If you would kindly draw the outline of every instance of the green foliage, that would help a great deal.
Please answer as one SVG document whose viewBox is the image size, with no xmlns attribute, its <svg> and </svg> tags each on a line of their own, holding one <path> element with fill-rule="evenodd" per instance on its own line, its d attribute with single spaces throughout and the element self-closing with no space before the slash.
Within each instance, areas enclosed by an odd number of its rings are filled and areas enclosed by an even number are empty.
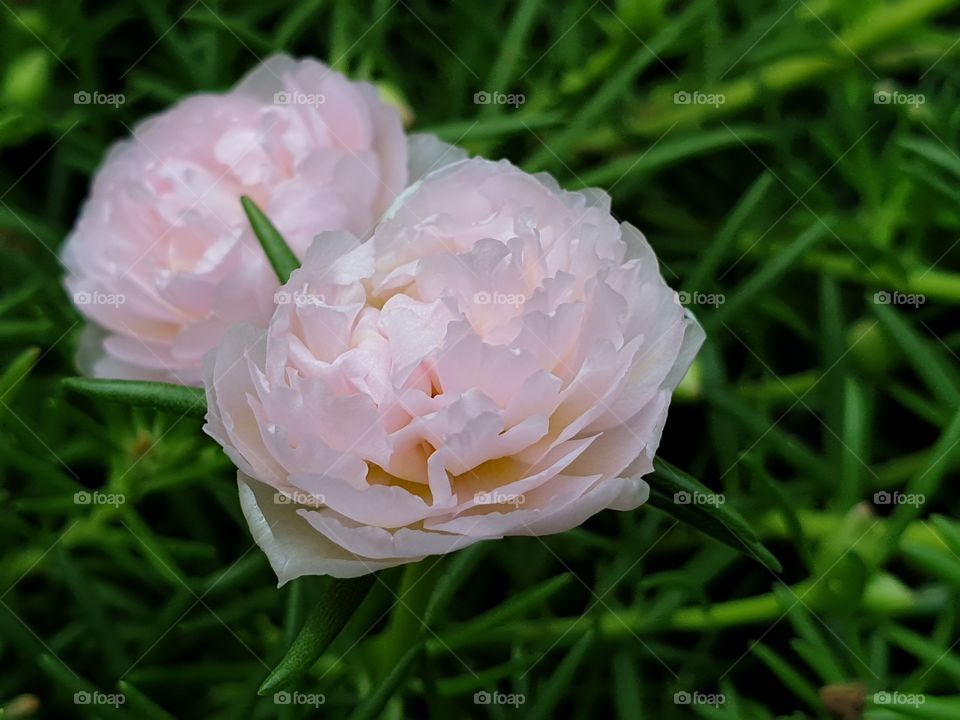
<svg viewBox="0 0 960 720">
<path fill-rule="evenodd" d="M 300 263 L 286 241 L 259 207 L 249 197 L 241 196 L 241 203 L 253 230 L 278 278 L 281 283 L 286 283 L 294 270 L 298 268 Z"/>
<path fill-rule="evenodd" d="M 960 536 L 955 482 L 960 464 L 960 331 L 960 193 L 958 0 L 696 0 L 429 2 L 425 0 L 80 3 L 40 0 L 0 8 L 0 706 L 12 717 L 295 718 L 324 717 L 413 717 L 824 718 L 865 701 L 865 718 L 959 717 Z M 415 113 L 412 130 L 431 130 L 469 150 L 551 172 L 568 188 L 599 184 L 610 191 L 616 216 L 641 228 L 657 251 L 666 280 L 681 292 L 708 331 L 708 343 L 674 401 L 659 454 L 726 500 L 716 530 L 732 547 L 691 529 L 655 508 L 602 513 L 574 531 L 546 538 L 509 538 L 425 562 L 426 569 L 382 571 L 339 634 L 323 618 L 329 581 L 303 577 L 280 589 L 239 512 L 233 467 L 191 413 L 203 396 L 160 397 L 172 414 L 117 404 L 91 384 L 65 392 L 83 325 L 62 288 L 57 254 L 106 149 L 143 119 L 189 93 L 226 89 L 262 57 L 277 50 L 317 56 L 352 77 L 380 82 Z M 310 645 L 283 687 L 291 703 L 256 691 L 291 650 Z M 521 105 L 473 104 L 480 91 L 523 94 Z M 76 103 L 80 92 L 124 95 L 122 104 Z M 151 404 L 150 386 L 112 386 Z M 103 700 L 123 694 L 124 704 L 76 704 L 75 695 Z"/>
</svg>

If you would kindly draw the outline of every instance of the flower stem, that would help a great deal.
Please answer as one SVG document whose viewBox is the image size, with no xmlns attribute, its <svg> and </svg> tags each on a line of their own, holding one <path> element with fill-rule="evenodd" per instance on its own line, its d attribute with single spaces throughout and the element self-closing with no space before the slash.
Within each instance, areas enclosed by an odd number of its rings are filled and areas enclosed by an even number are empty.
<svg viewBox="0 0 960 720">
<path fill-rule="evenodd" d="M 434 584 L 431 580 L 436 574 L 436 569 L 441 563 L 435 559 L 428 559 L 405 566 L 399 590 L 395 599 L 388 626 L 380 636 L 380 677 L 386 677 L 394 667 L 406 654 L 410 647 L 414 645 L 426 628 L 423 617 Z"/>
</svg>

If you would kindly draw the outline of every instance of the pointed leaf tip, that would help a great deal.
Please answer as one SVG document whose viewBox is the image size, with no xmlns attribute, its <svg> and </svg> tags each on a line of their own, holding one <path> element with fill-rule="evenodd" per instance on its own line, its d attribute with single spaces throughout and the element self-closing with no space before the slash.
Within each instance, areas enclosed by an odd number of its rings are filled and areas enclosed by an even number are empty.
<svg viewBox="0 0 960 720">
<path fill-rule="evenodd" d="M 310 668 L 337 636 L 366 596 L 375 581 L 371 574 L 351 579 L 331 578 L 330 586 L 318 605 L 314 608 L 283 658 L 260 686 L 257 694 L 264 696 L 284 688 Z"/>
<path fill-rule="evenodd" d="M 67 389 L 88 396 L 140 407 L 146 407 L 171 413 L 203 418 L 206 413 L 206 397 L 203 389 L 160 382 L 129 380 L 122 380 L 76 377 L 67 377 L 62 382 Z"/>
<path fill-rule="evenodd" d="M 739 513 L 726 505 L 722 497 L 679 469 L 656 457 L 654 464 L 654 473 L 647 478 L 651 488 L 649 503 L 681 522 L 691 525 L 701 532 L 756 560 L 771 570 L 778 573 L 782 571 L 782 566 L 776 558 L 761 542 L 753 530 Z"/>
<path fill-rule="evenodd" d="M 255 202 L 247 196 L 241 196 L 241 203 L 252 228 L 281 284 L 285 284 L 294 270 L 300 266 L 300 262 L 281 234 Z"/>
</svg>

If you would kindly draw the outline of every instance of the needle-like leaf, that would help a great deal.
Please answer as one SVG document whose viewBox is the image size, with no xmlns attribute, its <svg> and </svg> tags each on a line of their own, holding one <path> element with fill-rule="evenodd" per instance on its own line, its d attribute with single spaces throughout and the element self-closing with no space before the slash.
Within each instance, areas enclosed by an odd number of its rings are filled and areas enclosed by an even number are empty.
<svg viewBox="0 0 960 720">
<path fill-rule="evenodd" d="M 147 407 L 175 414 L 186 415 L 203 418 L 206 413 L 206 401 L 203 389 L 176 385 L 162 382 L 69 377 L 63 380 L 64 386 L 75 392 L 89 396 L 136 406 Z"/>
<path fill-rule="evenodd" d="M 280 233 L 263 212 L 248 196 L 242 196 L 241 202 L 253 230 L 263 249 L 281 284 L 286 283 L 292 272 L 300 266 L 300 262 Z"/>
</svg>

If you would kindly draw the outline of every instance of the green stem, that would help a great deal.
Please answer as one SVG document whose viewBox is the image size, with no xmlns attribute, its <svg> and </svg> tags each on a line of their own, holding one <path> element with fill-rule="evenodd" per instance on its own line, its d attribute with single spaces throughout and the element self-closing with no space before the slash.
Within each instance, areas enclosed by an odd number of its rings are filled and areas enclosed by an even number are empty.
<svg viewBox="0 0 960 720">
<path fill-rule="evenodd" d="M 425 631 L 426 627 L 423 618 L 434 584 L 431 579 L 436 575 L 436 569 L 442 563 L 434 559 L 428 558 L 419 562 L 410 564 L 405 567 L 398 594 L 393 607 L 388 625 L 379 638 L 380 677 L 386 677 Z"/>
<path fill-rule="evenodd" d="M 906 294 L 921 294 L 932 300 L 954 303 L 960 303 L 960 274 L 928 267 L 919 267 L 909 270 L 904 274 L 874 263 L 869 270 L 854 258 L 837 256 L 827 253 L 811 253 L 804 260 L 804 265 L 809 268 L 823 272 L 833 277 L 858 283 L 866 287 L 900 291 Z"/>
<path fill-rule="evenodd" d="M 651 620 L 645 612 L 627 610 L 607 612 L 598 616 L 582 616 L 511 624 L 489 632 L 482 643 L 507 643 L 523 640 L 536 642 L 545 641 L 568 644 L 594 628 L 604 640 L 618 640 L 666 632 L 697 632 L 770 623 L 783 616 L 789 608 L 783 606 L 774 593 L 733 600 L 704 607 L 698 606 L 678 609 L 665 618 Z M 865 588 L 861 613 L 891 618 L 940 612 L 951 599 L 948 591 L 939 588 L 915 593 L 890 574 L 880 573 L 869 580 Z M 827 610 L 817 581 L 806 580 L 791 587 L 789 594 L 815 613 Z M 442 654 L 449 651 L 441 642 L 432 641 L 427 645 L 431 653 Z"/>
<path fill-rule="evenodd" d="M 707 607 L 688 607 L 676 611 L 666 622 L 667 629 L 682 631 L 696 631 L 761 623 L 775 620 L 787 611 L 780 603 L 775 594 L 771 593 L 721 603 Z M 883 573 L 875 576 L 868 581 L 864 591 L 862 611 L 887 617 L 900 615 L 914 609 L 915 594 L 891 575 Z M 791 590 L 797 602 L 802 603 L 814 610 L 818 610 L 817 582 L 808 580 L 797 584 Z"/>
<path fill-rule="evenodd" d="M 309 670 L 338 635 L 367 595 L 375 580 L 372 574 L 350 579 L 331 578 L 324 596 L 310 614 L 283 658 L 263 682 L 258 691 L 261 696 L 270 694 L 281 688 L 287 687 Z"/>
<path fill-rule="evenodd" d="M 771 402 L 795 402 L 798 396 L 801 396 L 818 384 L 821 376 L 819 370 L 811 370 L 772 379 L 766 378 L 753 381 L 746 381 L 740 384 L 738 388 L 740 396 L 750 400 L 761 400 Z"/>
<path fill-rule="evenodd" d="M 537 641 L 544 640 L 571 642 L 594 627 L 604 639 L 615 639 L 644 634 L 650 635 L 666 631 L 691 632 L 752 625 L 773 621 L 782 616 L 786 610 L 773 592 L 705 606 L 690 606 L 677 609 L 666 617 L 651 618 L 648 613 L 635 610 L 612 611 L 596 616 L 586 616 L 509 624 L 489 631 L 478 643 L 508 643 L 520 639 Z M 861 612 L 886 617 L 926 614 L 939 611 L 951 598 L 943 587 L 915 592 L 891 574 L 879 571 L 867 581 L 863 594 Z M 917 521 L 910 524 L 900 540 L 898 551 L 908 557 L 916 548 L 943 549 L 945 542 L 937 530 L 929 523 Z M 833 533 L 844 518 L 841 514 L 813 511 L 797 513 L 804 533 L 809 540 L 825 539 Z M 831 599 L 828 593 L 819 592 L 826 580 L 806 579 L 792 586 L 790 593 L 815 612 L 828 610 Z M 758 536 L 768 539 L 790 539 L 789 528 L 780 513 L 767 514 L 756 525 Z M 434 640 L 427 643 L 431 654 L 441 654 L 448 651 L 447 644 Z M 877 535 L 884 536 L 881 525 Z"/>
<path fill-rule="evenodd" d="M 676 104 L 673 99 L 673 88 L 659 94 L 627 123 L 630 131 L 643 136 L 659 136 L 677 123 L 696 124 L 718 119 L 760 103 L 772 94 L 778 95 L 812 83 L 824 76 L 850 68 L 862 69 L 865 55 L 889 41 L 902 37 L 906 27 L 918 24 L 957 5 L 957 0 L 902 0 L 895 4 L 882 4 L 869 11 L 853 26 L 839 33 L 831 42 L 829 54 L 819 55 L 804 54 L 773 61 L 736 79 L 709 89 L 709 93 L 723 96 L 724 102 L 717 104 Z"/>
</svg>

